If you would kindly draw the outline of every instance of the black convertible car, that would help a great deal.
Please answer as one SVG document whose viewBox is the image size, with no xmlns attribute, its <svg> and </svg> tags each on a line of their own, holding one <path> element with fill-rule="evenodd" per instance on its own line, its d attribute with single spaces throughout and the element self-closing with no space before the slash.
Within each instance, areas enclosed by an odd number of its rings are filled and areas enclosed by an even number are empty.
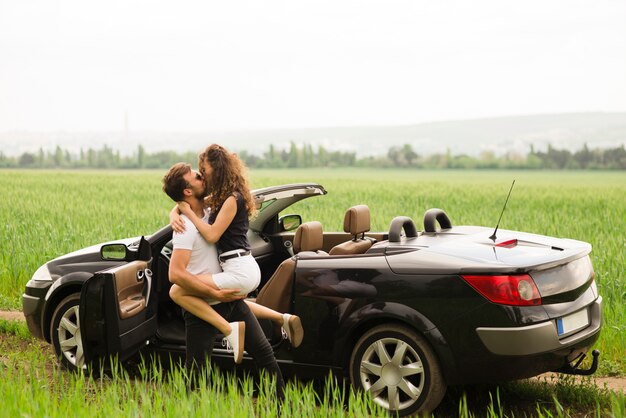
<svg viewBox="0 0 626 418">
<path fill-rule="evenodd" d="M 259 210 L 250 226 L 249 237 L 263 277 L 256 301 L 282 312 L 298 313 L 306 333 L 301 345 L 294 349 L 269 322 L 262 324 L 284 372 L 301 377 L 325 376 L 330 371 L 348 378 L 355 387 L 368 392 L 375 402 L 402 415 L 431 410 L 440 403 L 448 385 L 527 378 L 550 370 L 589 375 L 597 366 L 597 351 L 588 370 L 579 370 L 580 362 L 599 336 L 602 323 L 602 299 L 596 290 L 589 243 L 500 229 L 496 237 L 492 227 L 453 226 L 445 213 L 437 208 L 425 212 L 423 232 L 407 217 L 394 218 L 387 232 L 371 233 L 369 207 L 360 205 L 347 209 L 343 232 L 324 232 L 319 221 L 302 222 L 300 215 L 279 215 L 297 201 L 327 193 L 319 184 L 290 184 L 253 191 Z M 169 225 L 149 236 L 93 246 L 58 258 L 40 267 L 26 286 L 22 305 L 31 333 L 51 343 L 62 364 L 70 369 L 83 367 L 115 354 L 124 359 L 143 349 L 179 354 L 184 352 L 184 328 L 180 310 L 169 298 L 168 266 L 172 232 Z M 215 347 L 213 359 L 224 367 L 233 367 L 232 355 Z"/>
</svg>

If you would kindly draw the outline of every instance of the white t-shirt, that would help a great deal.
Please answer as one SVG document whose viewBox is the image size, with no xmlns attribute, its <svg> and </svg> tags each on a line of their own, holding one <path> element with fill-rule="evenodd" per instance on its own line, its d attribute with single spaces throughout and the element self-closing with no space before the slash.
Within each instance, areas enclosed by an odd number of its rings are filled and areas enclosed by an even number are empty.
<svg viewBox="0 0 626 418">
<path fill-rule="evenodd" d="M 207 242 L 201 235 L 193 223 L 186 216 L 181 214 L 181 216 L 185 223 L 185 231 L 181 233 L 174 232 L 172 241 L 173 249 L 180 249 L 191 250 L 191 255 L 186 270 L 190 273 L 196 275 L 209 273 L 213 274 L 223 272 L 218 260 L 218 256 L 216 246 Z M 208 223 L 208 210 L 204 209 L 204 214 L 203 221 Z"/>
</svg>

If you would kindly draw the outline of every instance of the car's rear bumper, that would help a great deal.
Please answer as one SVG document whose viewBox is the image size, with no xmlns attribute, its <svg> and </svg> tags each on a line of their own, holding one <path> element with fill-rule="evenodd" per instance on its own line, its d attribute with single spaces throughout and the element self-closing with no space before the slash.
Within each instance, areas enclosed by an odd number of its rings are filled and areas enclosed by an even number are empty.
<svg viewBox="0 0 626 418">
<path fill-rule="evenodd" d="M 599 334 L 602 323 L 602 298 L 598 297 L 594 302 L 586 308 L 589 312 L 589 326 L 571 335 L 559 338 L 556 320 L 549 321 L 522 327 L 478 327 L 476 331 L 481 341 L 490 352 L 497 355 L 514 356 L 523 356 L 558 351 L 576 346 L 581 342 Z"/>
</svg>

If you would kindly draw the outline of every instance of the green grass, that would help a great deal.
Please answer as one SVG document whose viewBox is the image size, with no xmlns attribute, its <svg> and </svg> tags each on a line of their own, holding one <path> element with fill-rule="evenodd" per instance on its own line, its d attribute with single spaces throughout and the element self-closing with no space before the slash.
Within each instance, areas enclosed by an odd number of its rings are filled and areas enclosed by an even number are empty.
<svg viewBox="0 0 626 418">
<path fill-rule="evenodd" d="M 386 231 L 394 216 L 403 215 L 412 217 L 420 229 L 423 214 L 428 208 L 439 207 L 446 211 L 454 225 L 476 225 L 495 226 L 512 180 L 517 180 L 500 228 L 589 241 L 593 246 L 592 258 L 599 290 L 604 299 L 605 325 L 597 347 L 601 352 L 601 372 L 605 374 L 626 374 L 623 348 L 626 344 L 626 278 L 624 272 L 626 261 L 626 172 L 480 171 L 370 170 L 366 169 L 310 169 L 305 170 L 259 170 L 251 172 L 253 188 L 291 182 L 319 182 L 329 191 L 327 196 L 308 199 L 288 210 L 301 214 L 304 220 L 320 220 L 328 232 L 342 230 L 344 212 L 350 206 L 363 203 L 370 207 L 373 231 Z M 162 171 L 36 171 L 2 170 L 0 174 L 0 229 L 4 238 L 0 253 L 0 307 L 19 309 L 22 289 L 38 266 L 55 257 L 96 243 L 150 233 L 167 223 L 172 203 L 161 190 Z"/>
<path fill-rule="evenodd" d="M 0 356 L 0 408 L 2 416 L 47 417 L 115 417 L 119 416 L 138 417 L 156 416 L 161 417 L 296 417 L 332 417 L 383 416 L 384 412 L 362 394 L 344 390 L 340 383 L 330 378 L 326 382 L 322 393 L 318 394 L 311 383 L 288 382 L 285 393 L 285 401 L 280 409 L 276 397 L 275 385 L 266 375 L 254 379 L 248 375 L 237 376 L 221 373 L 215 369 L 201 376 L 196 389 L 190 389 L 188 377 L 184 369 L 170 365 L 166 371 L 156 362 L 146 363 L 142 362 L 129 372 L 113 361 L 110 372 L 100 378 L 61 370 L 52 355 L 40 342 L 12 333 L 5 334 L 7 324 L 0 322 L 0 349 L 10 354 Z M 22 323 L 16 323 L 14 327 L 26 329 Z M 15 346 L 22 349 L 16 352 Z"/>
<path fill-rule="evenodd" d="M 200 417 L 344 417 L 385 416 L 382 410 L 360 393 L 356 393 L 336 379 L 330 377 L 320 383 L 293 381 L 287 383 L 285 404 L 279 412 L 274 389 L 270 379 L 220 373 L 215 370 L 201 377 L 198 389 L 190 390 L 185 370 L 169 365 L 166 370 L 157 363 L 140 363 L 131 369 L 124 369 L 113 363 L 112 372 L 100 378 L 65 371 L 59 368 L 49 346 L 29 336 L 23 322 L 2 321 L 0 325 L 0 406 L 2 416 L 45 417 L 109 417 L 113 416 Z M 520 381 L 497 385 L 476 385 L 450 388 L 440 407 L 433 413 L 434 417 L 622 417 L 626 411 L 626 396 L 593 386 L 588 379 L 578 384 L 572 378 L 566 377 L 550 381 Z"/>
<path fill-rule="evenodd" d="M 0 333 L 11 335 L 19 337 L 24 340 L 34 339 L 24 322 L 20 321 L 12 321 L 0 319 Z"/>
</svg>

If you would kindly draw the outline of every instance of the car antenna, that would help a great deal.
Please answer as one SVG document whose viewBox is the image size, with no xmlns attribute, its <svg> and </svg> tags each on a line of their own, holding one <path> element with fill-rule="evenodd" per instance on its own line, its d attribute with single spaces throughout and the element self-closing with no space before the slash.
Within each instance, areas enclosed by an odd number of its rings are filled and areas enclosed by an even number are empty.
<svg viewBox="0 0 626 418">
<path fill-rule="evenodd" d="M 513 180 L 505 202 L 500 216 L 494 231 L 492 235 L 489 237 L 495 244 L 497 230 L 498 230 L 500 222 L 502 218 L 502 216 L 505 210 L 515 182 L 515 180 Z"/>
</svg>

